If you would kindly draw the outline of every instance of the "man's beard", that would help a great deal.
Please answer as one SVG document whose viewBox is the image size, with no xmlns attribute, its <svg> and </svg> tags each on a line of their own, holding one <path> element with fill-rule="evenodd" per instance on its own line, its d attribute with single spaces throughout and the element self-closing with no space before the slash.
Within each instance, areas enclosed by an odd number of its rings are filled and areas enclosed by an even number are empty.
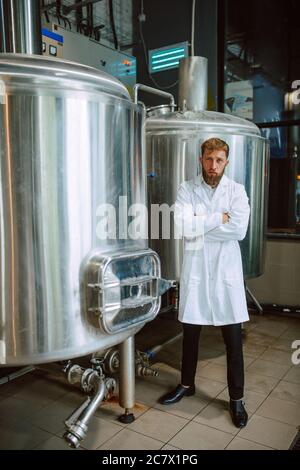
<svg viewBox="0 0 300 470">
<path fill-rule="evenodd" d="M 220 175 L 214 175 L 209 174 L 205 171 L 203 167 L 202 168 L 202 172 L 204 180 L 208 185 L 213 186 L 213 187 L 218 185 L 225 171 L 225 167 L 223 171 Z"/>
</svg>

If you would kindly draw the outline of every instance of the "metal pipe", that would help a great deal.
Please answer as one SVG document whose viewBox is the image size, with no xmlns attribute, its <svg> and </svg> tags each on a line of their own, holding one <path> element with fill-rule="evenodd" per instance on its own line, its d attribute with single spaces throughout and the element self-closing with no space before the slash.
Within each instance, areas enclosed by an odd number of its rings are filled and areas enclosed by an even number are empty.
<svg viewBox="0 0 300 470">
<path fill-rule="evenodd" d="M 86 393 L 91 394 L 85 400 L 65 421 L 67 430 L 64 435 L 65 439 L 71 447 L 77 448 L 82 440 L 85 439 L 88 429 L 88 424 L 93 415 L 105 396 L 112 392 L 115 387 L 115 383 L 114 379 L 108 378 L 104 379 L 104 376 L 101 371 L 89 368 L 84 368 L 77 364 L 72 364 L 71 361 L 64 362 L 38 365 L 38 368 L 57 378 L 66 377 L 69 384 L 80 387 Z"/>
<path fill-rule="evenodd" d="M 202 111 L 207 109 L 207 58 L 203 57 L 197 57 L 193 57 L 185 58 L 180 60 L 179 71 L 179 106 L 182 111 L 186 111 L 187 110 L 197 112 Z"/>
<path fill-rule="evenodd" d="M 192 13 L 191 30 L 191 56 L 194 56 L 195 54 L 195 46 L 194 48 L 195 43 L 194 38 L 195 40 L 195 12 L 196 0 L 193 0 L 192 7 Z"/>
<path fill-rule="evenodd" d="M 263 309 L 261 305 L 249 288 L 246 284 L 245 286 L 246 290 L 246 294 L 248 294 L 251 299 L 254 303 L 258 310 L 260 314 L 263 314 Z"/>
<path fill-rule="evenodd" d="M 119 403 L 121 407 L 125 408 L 125 413 L 130 409 L 134 407 L 135 403 L 135 357 L 134 340 L 134 336 L 130 337 L 119 345 L 120 358 L 119 375 Z"/>
<path fill-rule="evenodd" d="M 56 0 L 56 13 L 57 17 L 60 17 L 61 16 L 61 12 L 62 6 L 61 0 Z"/>
<path fill-rule="evenodd" d="M 171 107 L 175 108 L 175 101 L 174 96 L 170 93 L 154 88 L 141 84 L 136 84 L 134 87 L 134 103 L 137 104 L 138 102 L 138 94 L 139 90 L 158 95 L 170 100 Z"/>
<path fill-rule="evenodd" d="M 91 418 L 101 402 L 102 402 L 105 395 L 105 383 L 96 371 L 92 371 L 90 377 L 87 378 L 88 384 L 95 392 L 95 396 L 91 399 L 89 398 L 82 404 L 80 406 L 65 422 L 68 430 L 64 435 L 65 439 L 71 447 L 77 448 L 82 440 L 86 437 L 88 427 L 88 423 Z"/>
<path fill-rule="evenodd" d="M 33 371 L 34 369 L 35 371 L 35 366 L 26 366 L 16 371 L 11 373 L 6 376 L 0 378 L 0 386 L 17 378 Z"/>
<path fill-rule="evenodd" d="M 5 36 L 4 32 L 5 32 L 4 13 L 4 4 L 3 0 L 1 0 L 0 3 L 0 52 L 4 52 L 5 50 Z"/>
<path fill-rule="evenodd" d="M 149 358 L 152 358 L 162 350 L 165 346 L 169 345 L 178 340 L 182 337 L 183 333 L 181 332 L 173 337 L 165 341 L 165 342 L 150 349 L 145 352 Z"/>
<path fill-rule="evenodd" d="M 47 23 L 50 23 L 50 19 L 49 16 L 48 11 L 45 7 L 45 0 L 42 0 L 41 3 L 41 13 L 44 14 L 46 19 Z"/>
<path fill-rule="evenodd" d="M 89 37 L 92 37 L 93 32 L 94 28 L 94 23 L 93 8 L 93 4 L 89 4 L 88 6 L 87 4 L 87 19 L 88 33 Z"/>
<path fill-rule="evenodd" d="M 39 0 L 0 0 L 0 11 L 1 15 L 0 28 L 0 52 L 14 53 L 35 54 L 42 55 L 41 27 L 40 8 Z"/>
<path fill-rule="evenodd" d="M 113 4 L 113 0 L 109 0 L 109 14 L 110 20 L 114 43 L 115 49 L 117 49 L 119 48 L 119 44 L 115 25 L 114 14 Z"/>
<path fill-rule="evenodd" d="M 81 30 L 83 17 L 83 13 L 82 9 L 81 2 L 80 0 L 76 0 L 77 7 L 75 13 L 76 22 L 77 28 L 77 32 L 82 32 Z"/>
</svg>

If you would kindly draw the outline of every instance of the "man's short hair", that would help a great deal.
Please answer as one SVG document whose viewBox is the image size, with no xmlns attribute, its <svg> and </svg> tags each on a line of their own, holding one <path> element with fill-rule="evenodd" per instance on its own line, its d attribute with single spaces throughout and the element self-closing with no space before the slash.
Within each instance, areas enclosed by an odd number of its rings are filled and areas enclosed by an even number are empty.
<svg viewBox="0 0 300 470">
<path fill-rule="evenodd" d="M 229 152 L 229 145 L 224 141 L 218 138 L 210 138 L 202 143 L 201 147 L 201 151 L 202 157 L 207 149 L 208 154 L 209 153 L 213 152 L 215 150 L 224 150 L 226 154 L 226 158 L 228 158 Z"/>
</svg>

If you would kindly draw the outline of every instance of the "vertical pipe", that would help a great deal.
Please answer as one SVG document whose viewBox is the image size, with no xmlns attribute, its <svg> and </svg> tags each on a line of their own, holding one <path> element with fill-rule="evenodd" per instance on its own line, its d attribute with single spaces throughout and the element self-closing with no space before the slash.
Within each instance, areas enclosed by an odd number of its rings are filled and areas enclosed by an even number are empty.
<svg viewBox="0 0 300 470">
<path fill-rule="evenodd" d="M 135 359 L 134 340 L 134 336 L 132 336 L 119 345 L 120 360 L 119 375 L 119 402 L 120 406 L 128 410 L 134 407 L 135 403 Z"/>
<path fill-rule="evenodd" d="M 195 14 L 196 0 L 193 0 L 192 3 L 192 9 L 191 32 L 191 56 L 194 56 L 195 54 L 195 18 Z"/>
<path fill-rule="evenodd" d="M 78 6 L 75 11 L 75 15 L 77 28 L 77 32 L 82 32 L 81 30 L 82 26 L 83 14 L 82 7 L 80 6 Z M 81 3 L 81 0 L 76 0 L 75 2 L 76 4 Z"/>
<path fill-rule="evenodd" d="M 115 23 L 114 12 L 113 4 L 113 0 L 109 0 L 109 12 L 111 27 L 113 35 L 114 45 L 116 50 L 120 49 L 119 48 L 119 45 L 117 35 Z"/>
<path fill-rule="evenodd" d="M 218 75 L 217 73 L 218 85 L 218 103 L 217 110 L 220 112 L 224 112 L 224 101 L 225 95 L 224 91 L 225 81 L 225 65 L 226 43 L 227 40 L 226 35 L 226 26 L 227 10 L 228 2 L 220 2 L 220 0 L 217 4 L 217 53 Z"/>
<path fill-rule="evenodd" d="M 42 55 L 41 27 L 40 8 L 39 0 L 0 0 L 0 12 L 1 16 L 0 23 L 0 52 L 13 53 L 36 54 Z"/>
<path fill-rule="evenodd" d="M 94 29 L 93 12 L 93 4 L 88 4 L 86 8 L 87 8 L 87 17 L 88 33 L 89 37 L 92 37 Z"/>
<path fill-rule="evenodd" d="M 198 57 L 194 56 L 180 60 L 179 73 L 179 106 L 181 110 L 188 110 L 196 112 L 207 109 L 207 59 L 204 57 Z"/>
<path fill-rule="evenodd" d="M 3 0 L 1 0 L 0 3 L 0 52 L 4 52 L 6 50 L 5 37 L 4 33 L 5 29 L 4 20 L 4 4 Z"/>
</svg>

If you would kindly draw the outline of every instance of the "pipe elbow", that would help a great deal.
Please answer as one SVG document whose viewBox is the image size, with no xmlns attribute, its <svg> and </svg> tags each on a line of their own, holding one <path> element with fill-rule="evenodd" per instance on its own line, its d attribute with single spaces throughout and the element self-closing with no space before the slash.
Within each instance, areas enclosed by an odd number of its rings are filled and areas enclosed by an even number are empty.
<svg viewBox="0 0 300 470">
<path fill-rule="evenodd" d="M 86 386 L 87 390 L 93 390 L 94 394 L 93 398 L 89 398 L 78 408 L 75 411 L 65 422 L 67 429 L 66 433 L 64 435 L 65 440 L 67 441 L 69 446 L 76 448 L 79 447 L 80 443 L 86 436 L 88 428 L 88 423 L 101 402 L 103 401 L 106 389 L 105 383 L 95 370 L 86 379 Z"/>
</svg>

